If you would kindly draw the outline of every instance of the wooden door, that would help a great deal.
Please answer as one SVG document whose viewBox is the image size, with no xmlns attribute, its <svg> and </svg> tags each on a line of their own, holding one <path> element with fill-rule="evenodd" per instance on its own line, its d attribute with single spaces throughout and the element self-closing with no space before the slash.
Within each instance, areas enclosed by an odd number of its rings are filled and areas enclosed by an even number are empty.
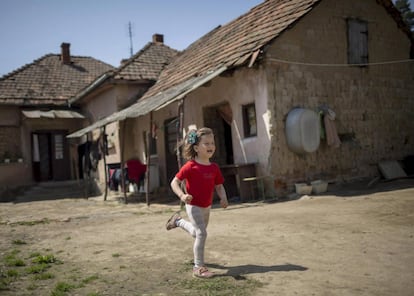
<svg viewBox="0 0 414 296">
<path fill-rule="evenodd" d="M 171 182 L 178 170 L 177 153 L 176 155 L 177 143 L 178 128 L 177 124 L 178 122 L 177 118 L 172 118 L 174 119 L 169 119 L 164 122 L 165 130 L 165 146 L 166 164 L 167 180 L 168 184 Z"/>
<path fill-rule="evenodd" d="M 69 148 L 66 139 L 66 132 L 62 131 L 44 131 L 40 132 L 33 133 L 32 151 L 33 149 L 33 169 L 34 179 L 39 182 L 50 181 L 54 180 L 57 181 L 66 180 L 70 179 L 70 173 Z"/>
<path fill-rule="evenodd" d="M 44 133 L 40 133 L 42 134 L 38 134 L 38 139 L 39 147 L 38 149 L 40 158 L 39 159 L 39 173 L 38 171 L 39 176 L 35 179 L 41 182 L 51 180 L 52 178 L 52 171 L 50 159 L 50 134 Z"/>
<path fill-rule="evenodd" d="M 52 156 L 51 160 L 51 164 L 53 175 L 52 179 L 58 181 L 70 179 L 70 169 L 69 152 L 69 148 L 66 139 L 66 132 L 58 131 L 52 133 L 50 138 L 51 140 L 51 156 Z"/>
</svg>

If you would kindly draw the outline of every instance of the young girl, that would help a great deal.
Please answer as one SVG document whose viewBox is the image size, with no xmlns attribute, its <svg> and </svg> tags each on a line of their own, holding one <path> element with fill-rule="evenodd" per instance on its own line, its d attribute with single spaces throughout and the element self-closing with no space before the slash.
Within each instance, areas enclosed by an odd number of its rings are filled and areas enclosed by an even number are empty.
<svg viewBox="0 0 414 296">
<path fill-rule="evenodd" d="M 214 275 L 204 264 L 204 252 L 207 233 L 206 229 L 209 221 L 210 210 L 212 205 L 214 189 L 215 189 L 220 199 L 220 204 L 225 209 L 228 205 L 227 196 L 223 185 L 224 179 L 218 165 L 209 161 L 216 149 L 213 131 L 209 128 L 203 128 L 196 130 L 192 130 L 186 135 L 183 153 L 184 158 L 188 160 L 182 167 L 171 182 L 171 187 L 174 192 L 185 204 L 189 221 L 184 220 L 177 211 L 168 221 L 166 225 L 167 230 L 179 227 L 185 230 L 195 238 L 193 247 L 194 257 L 193 277 L 209 278 Z M 185 181 L 186 190 L 183 191 L 181 185 Z"/>
</svg>

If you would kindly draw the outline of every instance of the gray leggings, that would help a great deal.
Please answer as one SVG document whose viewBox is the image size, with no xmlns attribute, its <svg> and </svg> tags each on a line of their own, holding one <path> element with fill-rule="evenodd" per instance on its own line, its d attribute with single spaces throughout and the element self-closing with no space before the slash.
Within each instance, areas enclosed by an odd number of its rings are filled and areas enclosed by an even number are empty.
<svg viewBox="0 0 414 296">
<path fill-rule="evenodd" d="M 206 229 L 209 221 L 210 211 L 211 207 L 204 208 L 190 205 L 186 204 L 186 210 L 188 217 L 190 221 L 182 219 L 177 222 L 178 226 L 187 231 L 191 236 L 195 238 L 193 247 L 194 257 L 194 263 L 195 267 L 199 267 L 204 266 L 204 254 L 205 244 L 207 236 L 207 231 Z"/>
</svg>

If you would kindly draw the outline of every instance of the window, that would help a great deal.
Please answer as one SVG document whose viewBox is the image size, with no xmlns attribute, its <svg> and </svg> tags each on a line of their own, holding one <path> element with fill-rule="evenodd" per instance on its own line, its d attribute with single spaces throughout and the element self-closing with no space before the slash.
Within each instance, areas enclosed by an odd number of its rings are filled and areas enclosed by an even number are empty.
<svg viewBox="0 0 414 296">
<path fill-rule="evenodd" d="M 348 64 L 368 64 L 368 27 L 367 22 L 357 19 L 347 19 L 348 39 Z"/>
<path fill-rule="evenodd" d="M 256 114 L 255 107 L 254 103 L 242 106 L 243 118 L 243 123 L 244 135 L 245 137 L 249 137 L 256 136 L 257 134 Z"/>
<path fill-rule="evenodd" d="M 57 134 L 54 136 L 55 146 L 55 158 L 56 160 L 65 158 L 63 156 L 64 147 L 63 142 L 63 135 L 59 134 Z"/>
<path fill-rule="evenodd" d="M 157 139 L 156 135 L 151 132 L 146 132 L 147 139 L 149 147 L 149 155 L 156 155 L 157 153 Z"/>
</svg>

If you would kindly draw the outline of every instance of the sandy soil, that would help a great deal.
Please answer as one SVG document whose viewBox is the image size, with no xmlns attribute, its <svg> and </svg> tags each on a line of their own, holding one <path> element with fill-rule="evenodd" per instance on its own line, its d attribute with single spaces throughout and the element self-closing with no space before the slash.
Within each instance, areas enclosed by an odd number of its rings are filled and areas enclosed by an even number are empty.
<svg viewBox="0 0 414 296">
<path fill-rule="evenodd" d="M 378 183 L 369 188 L 363 183 L 333 188 L 325 195 L 313 196 L 282 202 L 261 202 L 233 204 L 225 210 L 215 206 L 212 211 L 206 250 L 206 259 L 210 269 L 227 282 L 215 282 L 236 285 L 252 280 L 257 284 L 245 291 L 247 295 L 414 295 L 414 179 Z M 6 290 L 0 290 L 0 295 L 50 295 L 58 282 L 83 283 L 66 295 L 208 295 L 208 287 L 200 293 L 192 289 L 189 283 L 206 280 L 192 279 L 190 269 L 192 257 L 192 240 L 184 231 L 177 229 L 166 231 L 164 227 L 166 221 L 173 212 L 179 209 L 178 201 L 171 204 L 152 204 L 149 208 L 142 202 L 124 204 L 114 200 L 103 201 L 101 197 L 87 200 L 74 200 L 66 199 L 20 203 L 0 203 L 0 257 L 4 258 L 13 250 L 18 250 L 20 256 L 27 261 L 31 253 L 53 254 L 61 264 L 54 264 L 49 271 L 54 278 L 35 281 L 30 274 L 12 280 Z M 4 274 L 6 267 L 3 259 L 0 264 Z M 233 295 L 227 292 L 219 295 Z"/>
</svg>

